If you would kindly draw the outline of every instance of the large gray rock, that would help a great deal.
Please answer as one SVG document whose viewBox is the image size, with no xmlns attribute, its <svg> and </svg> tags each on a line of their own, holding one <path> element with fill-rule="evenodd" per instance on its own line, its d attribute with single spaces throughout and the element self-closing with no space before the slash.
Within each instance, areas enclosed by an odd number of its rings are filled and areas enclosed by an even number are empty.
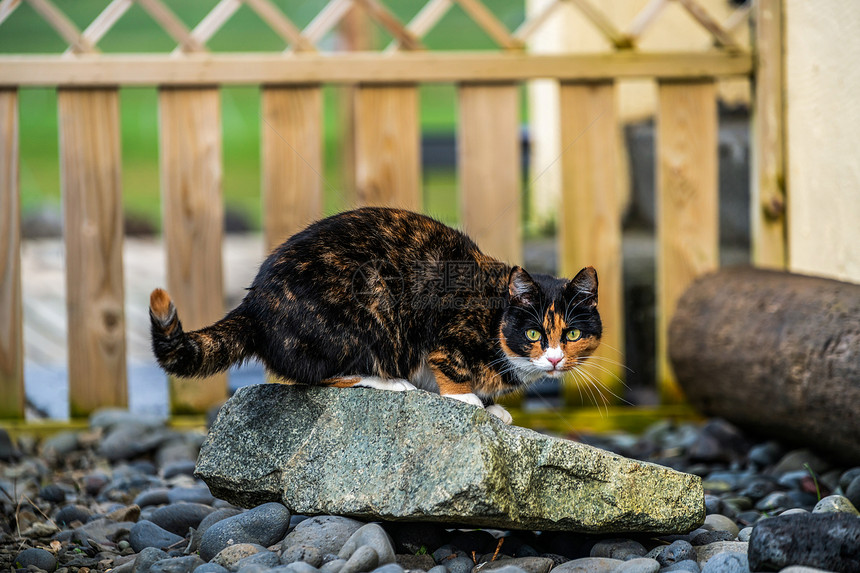
<svg viewBox="0 0 860 573">
<path fill-rule="evenodd" d="M 656 465 L 633 461 L 599 449 L 504 424 L 485 410 L 423 391 L 395 392 L 367 389 L 337 389 L 265 384 L 241 388 L 223 407 L 202 448 L 196 470 L 217 497 L 245 507 L 278 500 L 297 514 L 338 514 L 366 520 L 433 521 L 504 528 L 601 532 L 687 532 L 702 524 L 705 515 L 704 500 L 700 478 Z"/>
</svg>

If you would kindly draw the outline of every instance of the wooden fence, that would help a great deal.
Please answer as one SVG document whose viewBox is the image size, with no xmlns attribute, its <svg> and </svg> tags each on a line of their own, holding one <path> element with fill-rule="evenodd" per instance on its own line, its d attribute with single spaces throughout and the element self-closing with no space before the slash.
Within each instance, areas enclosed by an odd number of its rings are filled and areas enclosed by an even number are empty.
<svg viewBox="0 0 860 573">
<path fill-rule="evenodd" d="M 276 244 L 322 213 L 322 85 L 355 83 L 355 177 L 359 204 L 385 204 L 421 210 L 419 84 L 449 81 L 459 85 L 459 171 L 461 224 L 489 254 L 517 263 L 522 261 L 519 83 L 542 77 L 560 82 L 563 203 L 559 206 L 560 273 L 568 275 L 586 263 L 598 267 L 601 281 L 601 313 L 612 326 L 607 335 L 607 347 L 622 348 L 621 208 L 616 197 L 619 141 L 615 114 L 616 81 L 629 78 L 656 78 L 660 103 L 657 117 L 659 356 L 666 357 L 666 328 L 676 301 L 693 277 L 718 266 L 717 79 L 752 75 L 755 86 L 754 242 L 757 263 L 781 267 L 784 256 L 781 204 L 780 1 L 760 0 L 755 7 L 757 49 L 751 54 L 735 41 L 695 0 L 652 0 L 627 30 L 616 29 L 593 0 L 557 0 L 510 32 L 479 0 L 429 0 L 410 22 L 403 23 L 380 0 L 332 0 L 302 31 L 271 0 L 223 0 L 192 30 L 162 0 L 115 0 L 82 32 L 49 0 L 1 0 L 0 24 L 24 1 L 33 6 L 70 46 L 65 55 L 0 55 L 0 416 L 8 419 L 24 416 L 18 171 L 18 87 L 46 86 L 58 89 L 61 189 L 65 216 L 69 345 L 70 416 L 79 418 L 102 406 L 127 404 L 124 313 L 123 315 L 119 86 L 157 86 L 159 89 L 160 170 L 168 288 L 182 310 L 185 327 L 196 328 L 219 318 L 223 313 L 220 85 L 249 84 L 261 87 L 263 227 L 267 245 Z M 575 5 L 609 41 L 615 50 L 595 55 L 532 55 L 522 48 L 563 1 Z M 675 1 L 714 37 L 714 48 L 699 53 L 644 53 L 636 49 L 637 41 L 664 6 Z M 145 10 L 179 44 L 173 54 L 99 54 L 96 44 L 133 3 Z M 289 46 L 282 54 L 210 53 L 205 44 L 242 4 L 252 8 Z M 395 39 L 385 52 L 319 53 L 318 43 L 354 5 L 365 11 Z M 457 3 L 499 46 L 498 51 L 438 52 L 425 50 L 421 38 Z M 226 396 L 224 375 L 205 383 L 170 380 L 171 411 L 176 414 L 200 412 Z M 660 377 L 665 401 L 681 400 L 664 357 Z"/>
</svg>

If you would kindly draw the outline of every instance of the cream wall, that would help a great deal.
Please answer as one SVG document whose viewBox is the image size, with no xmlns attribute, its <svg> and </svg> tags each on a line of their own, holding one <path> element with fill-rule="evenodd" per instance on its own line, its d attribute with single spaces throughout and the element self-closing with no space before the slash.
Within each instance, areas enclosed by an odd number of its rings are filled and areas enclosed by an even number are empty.
<svg viewBox="0 0 860 573">
<path fill-rule="evenodd" d="M 792 271 L 825 276 L 860 283 L 860 33 L 860 2 L 840 0 L 785 0 L 786 100 L 789 266 Z"/>
</svg>

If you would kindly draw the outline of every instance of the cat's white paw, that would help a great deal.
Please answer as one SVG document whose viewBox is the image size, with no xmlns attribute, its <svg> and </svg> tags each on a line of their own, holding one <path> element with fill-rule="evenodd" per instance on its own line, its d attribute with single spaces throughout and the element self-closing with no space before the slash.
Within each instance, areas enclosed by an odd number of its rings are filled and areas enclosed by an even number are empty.
<svg viewBox="0 0 860 573">
<path fill-rule="evenodd" d="M 478 407 L 483 408 L 483 403 L 478 396 L 473 393 L 465 393 L 463 394 L 443 394 L 444 397 L 464 402 Z"/>
<path fill-rule="evenodd" d="M 377 377 L 364 377 L 354 386 L 392 391 L 404 391 L 417 390 L 416 387 L 406 380 L 400 379 L 385 379 Z"/>
<path fill-rule="evenodd" d="M 487 412 L 492 414 L 501 420 L 504 424 L 510 425 L 513 420 L 511 415 L 506 409 L 499 405 L 493 404 L 486 408 Z"/>
</svg>

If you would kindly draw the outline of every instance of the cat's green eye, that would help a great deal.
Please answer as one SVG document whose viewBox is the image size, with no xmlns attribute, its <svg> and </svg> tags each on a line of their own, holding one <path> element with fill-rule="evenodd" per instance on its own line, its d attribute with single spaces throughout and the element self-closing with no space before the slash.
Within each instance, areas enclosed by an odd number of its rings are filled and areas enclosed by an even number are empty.
<svg viewBox="0 0 860 573">
<path fill-rule="evenodd" d="M 574 328 L 574 329 L 569 330 L 566 336 L 567 340 L 570 341 L 575 341 L 580 339 L 582 335 L 582 332 L 578 329 Z"/>
<path fill-rule="evenodd" d="M 525 332 L 527 339 L 533 342 L 538 340 L 542 337 L 539 331 L 535 329 L 530 329 Z"/>
</svg>

